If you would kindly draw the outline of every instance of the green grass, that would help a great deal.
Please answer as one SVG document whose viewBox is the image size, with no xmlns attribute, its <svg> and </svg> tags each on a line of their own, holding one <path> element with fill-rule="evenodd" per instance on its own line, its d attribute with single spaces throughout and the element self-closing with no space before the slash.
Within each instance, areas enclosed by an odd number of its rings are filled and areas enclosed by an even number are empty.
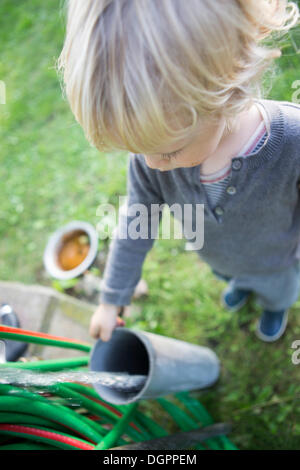
<svg viewBox="0 0 300 470">
<path fill-rule="evenodd" d="M 0 41 L 2 45 L 0 60 L 0 80 L 6 81 L 7 105 L 0 105 L 1 164 L 0 169 L 1 186 L 0 197 L 0 279 L 28 283 L 39 282 L 41 278 L 43 252 L 50 233 L 63 224 L 75 219 L 86 220 L 95 225 L 99 222 L 95 212 L 99 204 L 105 202 L 117 204 L 119 195 L 126 195 L 126 174 L 127 156 L 123 154 L 101 154 L 89 146 L 62 96 L 54 65 L 62 46 L 64 34 L 64 23 L 59 0 L 38 1 L 32 0 L 13 2 L 2 0 L 0 10 Z M 237 314 L 229 314 L 220 305 L 219 298 L 225 284 L 212 276 L 209 267 L 201 262 L 195 253 L 185 252 L 183 240 L 157 240 L 144 265 L 143 274 L 149 285 L 150 292 L 147 298 L 137 302 L 142 308 L 142 314 L 128 320 L 127 326 L 134 326 L 149 331 L 212 347 L 221 358 L 222 370 L 220 381 L 212 389 L 196 394 L 206 406 L 215 421 L 231 421 L 234 427 L 230 438 L 240 449 L 300 449 L 300 394 L 299 377 L 300 367 L 291 364 L 292 342 L 300 337 L 300 300 L 292 307 L 287 332 L 276 344 L 266 344 L 258 340 L 254 334 L 255 324 L 260 312 L 253 302 L 246 306 Z M 284 48 L 284 56 L 277 61 L 278 69 L 269 98 L 291 101 L 293 90 L 290 85 L 300 78 L 300 62 L 294 46 L 287 42 Z M 300 47 L 299 30 L 293 33 L 293 40 Z"/>
</svg>

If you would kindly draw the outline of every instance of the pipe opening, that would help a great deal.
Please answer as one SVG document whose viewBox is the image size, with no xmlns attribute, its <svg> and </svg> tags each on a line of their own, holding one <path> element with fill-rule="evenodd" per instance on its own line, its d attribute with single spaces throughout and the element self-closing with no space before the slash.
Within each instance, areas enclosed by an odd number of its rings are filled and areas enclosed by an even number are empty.
<svg viewBox="0 0 300 470">
<path fill-rule="evenodd" d="M 115 390 L 109 386 L 95 383 L 94 386 L 101 397 L 111 403 L 120 404 L 128 403 L 134 401 L 142 392 L 148 384 L 150 368 L 150 361 L 149 352 L 143 341 L 134 333 L 123 328 L 116 328 L 113 332 L 111 339 L 107 342 L 99 340 L 95 345 L 91 356 L 90 369 L 96 372 L 106 372 L 110 373 L 123 372 L 132 375 L 143 375 L 147 377 L 146 382 L 142 385 L 140 389 L 133 392 Z"/>
</svg>

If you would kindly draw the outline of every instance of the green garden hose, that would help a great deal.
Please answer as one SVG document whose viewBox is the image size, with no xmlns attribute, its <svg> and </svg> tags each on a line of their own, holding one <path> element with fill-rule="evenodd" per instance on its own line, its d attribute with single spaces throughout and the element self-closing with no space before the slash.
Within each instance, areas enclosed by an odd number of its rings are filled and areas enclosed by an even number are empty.
<svg viewBox="0 0 300 470">
<path fill-rule="evenodd" d="M 161 425 L 139 410 L 138 402 L 125 405 L 113 405 L 103 400 L 91 386 L 72 382 L 66 382 L 48 386 L 34 386 L 29 390 L 21 386 L 4 384 L 0 384 L 0 450 L 53 450 L 57 449 L 102 450 L 166 436 L 169 434 Z M 213 420 L 203 406 L 187 392 L 181 392 L 173 395 L 186 408 L 187 412 L 164 397 L 156 399 L 155 403 L 164 410 L 181 430 L 187 431 L 212 424 Z M 78 341 L 4 326 L 0 326 L 0 339 L 10 339 L 89 352 L 92 346 Z M 89 355 L 67 359 L 8 363 L 0 364 L 0 368 L 12 368 L 33 370 L 43 372 L 71 369 L 86 371 L 89 361 Z M 194 448 L 199 449 L 237 449 L 225 435 L 209 439 Z"/>
</svg>

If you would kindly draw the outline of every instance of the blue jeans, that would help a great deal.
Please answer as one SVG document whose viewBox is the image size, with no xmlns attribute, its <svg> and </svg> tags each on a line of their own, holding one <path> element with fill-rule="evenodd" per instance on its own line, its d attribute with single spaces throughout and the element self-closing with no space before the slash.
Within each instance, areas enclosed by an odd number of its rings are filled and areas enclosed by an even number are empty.
<svg viewBox="0 0 300 470">
<path fill-rule="evenodd" d="M 300 260 L 296 259 L 294 264 L 284 270 L 264 275 L 259 274 L 255 275 L 243 275 L 235 277 L 224 275 L 212 269 L 213 274 L 219 279 L 227 282 L 231 285 L 231 289 L 249 290 L 253 292 L 256 298 L 257 303 L 265 310 L 276 311 L 284 310 L 288 308 L 297 301 L 300 291 Z"/>
</svg>

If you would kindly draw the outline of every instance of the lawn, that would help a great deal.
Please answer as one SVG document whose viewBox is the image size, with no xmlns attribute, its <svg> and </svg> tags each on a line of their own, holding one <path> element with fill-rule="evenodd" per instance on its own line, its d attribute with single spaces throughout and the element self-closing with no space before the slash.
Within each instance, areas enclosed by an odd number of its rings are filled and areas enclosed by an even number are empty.
<svg viewBox="0 0 300 470">
<path fill-rule="evenodd" d="M 1 1 L 0 9 L 0 79 L 6 83 L 6 105 L 0 105 L 1 164 L 0 169 L 1 186 L 0 197 L 0 279 L 18 281 L 26 283 L 47 282 L 42 276 L 42 256 L 49 233 L 73 219 L 84 220 L 96 225 L 99 221 L 96 214 L 97 205 L 106 202 L 117 205 L 119 195 L 126 195 L 127 154 L 101 154 L 89 146 L 80 128 L 75 121 L 62 94 L 55 68 L 55 61 L 61 50 L 64 34 L 64 19 L 61 0 L 42 2 L 36 0 Z M 144 264 L 143 275 L 149 286 L 149 296 L 136 302 L 141 308 L 142 313 L 128 319 L 127 326 L 135 326 L 145 330 L 212 347 L 221 359 L 222 369 L 220 381 L 212 389 L 196 394 L 217 422 L 230 420 L 233 424 L 232 440 L 240 449 L 300 449 L 300 366 L 292 363 L 292 342 L 300 338 L 300 300 L 291 308 L 289 325 L 285 335 L 276 344 L 266 344 L 257 339 L 254 333 L 256 321 L 260 312 L 256 305 L 252 302 L 237 314 L 230 314 L 223 309 L 219 300 L 225 284 L 212 276 L 209 267 L 201 262 L 195 253 L 185 251 L 183 240 L 160 240 L 156 241 Z M 293 82 L 300 79 L 300 33 L 298 29 L 287 40 L 281 41 L 284 56 L 276 62 L 276 77 L 265 79 L 269 98 L 292 101 Z"/>
</svg>

